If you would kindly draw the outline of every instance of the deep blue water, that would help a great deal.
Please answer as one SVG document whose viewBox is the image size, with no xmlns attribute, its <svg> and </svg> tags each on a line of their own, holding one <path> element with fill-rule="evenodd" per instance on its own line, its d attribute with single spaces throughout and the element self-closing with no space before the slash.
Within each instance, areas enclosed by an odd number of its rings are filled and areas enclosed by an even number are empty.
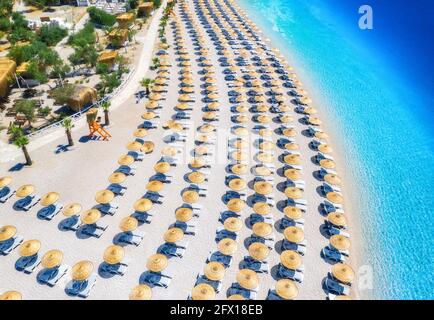
<svg viewBox="0 0 434 320">
<path fill-rule="evenodd" d="M 433 97 L 434 87 L 434 1 L 401 1 L 379 0 L 374 1 L 340 0 L 238 0 L 238 2 L 271 40 L 285 55 L 313 97 L 315 106 L 323 112 L 329 114 L 329 119 L 325 126 L 336 138 L 332 143 L 340 152 L 342 160 L 347 164 L 344 175 L 354 181 L 351 194 L 345 194 L 356 209 L 355 216 L 359 218 L 362 231 L 364 259 L 361 263 L 372 266 L 374 277 L 374 285 L 371 291 L 362 291 L 362 296 L 392 299 L 434 299 L 434 101 Z M 358 26 L 358 7 L 367 3 L 373 7 L 373 30 L 361 30 Z"/>
</svg>

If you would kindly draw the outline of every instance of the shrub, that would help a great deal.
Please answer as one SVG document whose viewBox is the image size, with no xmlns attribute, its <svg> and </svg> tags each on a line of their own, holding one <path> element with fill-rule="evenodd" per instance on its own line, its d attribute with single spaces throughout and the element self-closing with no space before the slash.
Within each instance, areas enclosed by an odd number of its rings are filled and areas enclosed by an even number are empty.
<svg viewBox="0 0 434 320">
<path fill-rule="evenodd" d="M 11 29 L 12 25 L 11 21 L 10 21 L 9 17 L 3 17 L 1 18 L 0 19 L 0 31 L 9 31 Z"/>
<path fill-rule="evenodd" d="M 105 63 L 98 63 L 96 66 L 96 73 L 99 74 L 105 74 L 109 73 L 109 65 Z"/>
<path fill-rule="evenodd" d="M 154 8 L 159 8 L 161 5 L 161 0 L 153 0 L 153 4 Z"/>
<path fill-rule="evenodd" d="M 96 24 L 109 27 L 113 26 L 116 22 L 116 18 L 115 16 L 108 13 L 103 10 L 99 9 L 95 7 L 89 7 L 87 10 L 89 14 L 91 21 L 95 24 Z"/>
<path fill-rule="evenodd" d="M 68 39 L 68 44 L 75 47 L 83 47 L 90 44 L 94 44 L 96 41 L 95 31 L 94 27 L 91 23 L 87 23 L 80 31 L 75 34 L 71 35 Z"/>
<path fill-rule="evenodd" d="M 52 26 L 44 25 L 46 26 L 42 26 L 38 33 L 38 40 L 45 43 L 49 46 L 53 46 L 55 45 L 65 37 L 67 36 L 68 32 L 67 30 L 62 28 L 58 26 Z"/>
</svg>

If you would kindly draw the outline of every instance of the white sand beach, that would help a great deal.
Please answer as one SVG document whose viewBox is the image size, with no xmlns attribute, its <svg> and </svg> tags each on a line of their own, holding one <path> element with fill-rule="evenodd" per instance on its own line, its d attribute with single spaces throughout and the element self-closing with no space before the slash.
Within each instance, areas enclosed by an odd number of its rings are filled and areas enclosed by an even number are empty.
<svg viewBox="0 0 434 320">
<path fill-rule="evenodd" d="M 77 232 L 59 230 L 59 223 L 66 218 L 61 212 L 50 221 L 37 218 L 37 212 L 42 208 L 40 202 L 28 211 L 14 210 L 14 204 L 18 199 L 15 195 L 5 203 L 0 203 L 0 226 L 13 225 L 25 240 L 36 239 L 41 242 L 40 256 L 52 248 L 63 251 L 63 264 L 70 266 L 83 259 L 93 263 L 96 282 L 87 299 L 128 299 L 131 291 L 139 282 L 147 267 L 148 258 L 153 255 L 164 242 L 163 235 L 176 220 L 175 210 L 183 204 L 181 192 L 191 184 L 184 177 L 193 171 L 188 167 L 189 155 L 194 147 L 194 135 L 203 123 L 203 108 L 208 104 L 203 101 L 204 81 L 199 52 L 186 22 L 189 18 L 209 52 L 206 56 L 216 71 L 207 75 L 215 79 L 215 90 L 220 107 L 214 112 L 219 121 L 211 122 L 217 129 L 217 133 L 210 133 L 217 141 L 216 149 L 209 162 L 210 168 L 198 171 L 205 173 L 207 190 L 198 202 L 202 209 L 199 216 L 194 218 L 196 225 L 195 235 L 184 235 L 182 240 L 188 244 L 182 258 L 170 257 L 164 272 L 172 278 L 168 288 L 152 287 L 152 299 L 187 299 L 196 285 L 196 277 L 204 270 L 209 253 L 217 250 L 216 231 L 224 225 L 219 221 L 220 213 L 228 210 L 221 197 L 229 190 L 224 177 L 230 175 L 227 171 L 226 153 L 235 151 L 226 148 L 226 140 L 221 139 L 235 124 L 231 118 L 242 114 L 231 112 L 231 107 L 243 105 L 250 107 L 251 102 L 230 103 L 229 97 L 234 81 L 225 80 L 225 66 L 221 66 L 221 58 L 214 42 L 201 23 L 198 13 L 207 10 L 207 3 L 213 12 L 223 10 L 229 14 L 228 2 L 221 0 L 178 1 L 167 25 L 165 36 L 170 47 L 166 50 L 169 64 L 167 85 L 160 101 L 161 109 L 146 111 L 147 98 L 136 103 L 135 93 L 140 88 L 139 81 L 144 77 L 155 78 L 162 70 L 149 70 L 151 59 L 161 48 L 151 46 L 158 35 L 158 26 L 166 1 L 155 14 L 143 43 L 140 60 L 134 74 L 120 94 L 113 99 L 108 130 L 112 136 L 108 141 L 87 139 L 88 128 L 83 118 L 73 131 L 75 146 L 64 152 L 66 137 L 62 131 L 38 138 L 29 148 L 34 165 L 11 171 L 22 158 L 0 163 L 0 176 L 10 176 L 13 180 L 9 187 L 16 189 L 25 184 L 35 185 L 35 194 L 42 196 L 48 192 L 60 193 L 61 204 L 78 203 L 86 210 L 96 205 L 95 194 L 109 185 L 108 177 L 119 167 L 118 158 L 128 152 L 126 145 L 135 139 L 133 132 L 143 123 L 142 114 L 147 111 L 157 112 L 160 117 L 151 121 L 157 128 L 149 130 L 143 140 L 154 142 L 154 152 L 144 155 L 143 161 L 135 161 L 136 173 L 125 180 L 125 194 L 114 198 L 118 208 L 113 216 L 105 215 L 98 221 L 108 226 L 99 238 L 84 236 Z M 187 122 L 177 121 L 186 127 L 187 142 L 176 142 L 182 152 L 176 166 L 171 167 L 169 173 L 171 183 L 163 184 L 161 204 L 155 203 L 150 211 L 153 220 L 136 228 L 145 235 L 139 246 L 124 245 L 125 261 L 129 263 L 125 274 L 103 277 L 98 272 L 105 250 L 121 231 L 118 226 L 122 219 L 134 213 L 133 204 L 144 196 L 149 179 L 155 174 L 154 165 L 161 159 L 161 151 L 169 145 L 162 140 L 170 131 L 162 128 L 175 113 L 174 108 L 179 102 L 181 68 L 177 45 L 185 50 L 191 64 L 195 102 L 190 104 L 193 110 L 185 112 L 191 117 Z M 295 112 L 297 106 L 290 101 L 294 98 L 286 93 L 292 89 L 282 88 L 288 110 L 277 114 L 267 111 L 262 114 L 274 119 L 283 116 L 291 116 L 293 121 L 283 126 L 295 128 L 294 143 L 299 146 L 301 177 L 305 184 L 302 199 L 307 201 L 307 209 L 302 213 L 306 253 L 301 258 L 304 266 L 302 283 L 295 283 L 299 290 L 296 299 L 326 299 L 323 282 L 333 267 L 321 257 L 321 250 L 329 245 L 329 240 L 321 232 L 325 218 L 317 210 L 325 198 L 317 190 L 323 183 L 313 174 L 321 168 L 311 160 L 319 153 L 308 146 L 313 139 L 304 133 L 309 126 L 299 120 L 307 115 Z M 38 284 L 36 277 L 43 267 L 39 266 L 29 275 L 14 269 L 19 255 L 19 247 L 6 256 L 0 256 L 0 293 L 10 290 L 20 291 L 24 299 L 82 299 L 65 294 L 65 287 L 72 277 L 69 271 L 54 287 Z M 242 228 L 236 234 L 237 249 L 230 265 L 225 270 L 216 299 L 227 299 L 228 289 L 236 283 L 242 260 L 249 255 L 247 241 L 252 234 L 248 219 L 253 210 L 247 205 L 241 212 Z M 285 214 L 274 205 L 268 217 L 271 221 L 275 244 L 266 260 L 270 269 L 270 273 L 258 273 L 257 299 L 266 299 L 270 290 L 274 290 L 278 279 L 276 271 L 280 261 L 280 245 L 284 236 L 278 225 Z M 274 159 L 269 164 L 276 168 L 271 176 L 273 188 L 271 195 L 275 204 L 288 199 L 280 186 L 288 179 L 278 173 L 284 165 L 280 157 L 286 150 L 274 146 Z M 357 271 L 358 232 L 350 212 L 351 207 L 345 202 L 344 207 L 349 226 L 353 246 L 345 262 Z M 248 173 L 241 175 L 248 187 L 241 192 L 249 197 L 254 195 L 253 184 L 255 176 L 250 169 L 258 163 L 252 143 L 259 137 L 250 135 Z M 336 161 L 336 171 L 344 178 L 341 187 L 343 196 L 352 191 L 351 183 L 340 170 L 345 168 L 338 155 L 339 150 L 331 153 Z M 243 55 L 240 40 L 234 40 L 234 44 L 222 44 L 229 52 L 230 59 Z M 276 133 L 282 124 L 272 121 L 264 126 L 273 131 L 269 141 L 275 143 L 284 136 Z M 260 114 L 249 111 L 243 113 L 249 120 L 244 124 L 250 133 L 257 124 L 251 118 Z M 253 63 L 260 41 L 256 42 L 246 55 L 245 61 Z M 318 103 L 318 113 L 314 115 L 326 123 L 323 129 L 327 133 L 327 115 L 323 114 Z M 238 66 L 235 77 L 240 77 L 248 71 L 246 66 Z M 351 297 L 358 298 L 357 285 L 351 286 Z M 279 75 L 274 70 L 287 68 L 275 67 L 273 72 L 266 72 L 276 80 Z M 174 36 L 177 27 L 184 43 Z M 264 50 L 269 57 L 277 53 L 270 50 Z M 333 148 L 333 136 L 327 140 Z M 264 101 L 268 107 L 274 104 Z M 267 81 L 261 79 L 261 86 Z"/>
</svg>

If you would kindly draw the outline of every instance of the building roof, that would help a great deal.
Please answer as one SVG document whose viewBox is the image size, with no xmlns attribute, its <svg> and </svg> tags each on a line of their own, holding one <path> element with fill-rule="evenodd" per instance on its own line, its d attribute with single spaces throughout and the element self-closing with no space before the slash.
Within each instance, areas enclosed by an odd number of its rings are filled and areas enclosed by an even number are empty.
<svg viewBox="0 0 434 320">
<path fill-rule="evenodd" d="M 112 62 L 117 56 L 118 58 L 118 52 L 116 51 L 105 51 L 101 53 L 98 58 L 98 62 L 106 63 L 108 62 Z"/>
<path fill-rule="evenodd" d="M 14 73 L 16 69 L 16 65 L 15 61 L 12 60 L 7 58 L 0 58 L 0 97 L 5 97 L 8 91 L 8 88 Z"/>
</svg>

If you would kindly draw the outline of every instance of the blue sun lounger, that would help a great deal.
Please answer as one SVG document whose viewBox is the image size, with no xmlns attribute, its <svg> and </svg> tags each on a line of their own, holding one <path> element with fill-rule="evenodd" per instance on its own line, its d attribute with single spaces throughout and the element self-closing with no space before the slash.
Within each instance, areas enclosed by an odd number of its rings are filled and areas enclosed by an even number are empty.
<svg viewBox="0 0 434 320">
<path fill-rule="evenodd" d="M 15 236 L 15 237 L 9 239 L 5 241 L 0 242 L 0 254 L 6 256 L 4 255 L 8 255 L 10 253 L 23 242 L 23 237 L 19 236 Z"/>
<path fill-rule="evenodd" d="M 6 186 L 0 189 L 0 203 L 4 203 L 12 197 L 16 192 L 17 191 L 13 190 Z"/>
<path fill-rule="evenodd" d="M 68 283 L 65 288 L 66 295 L 67 294 L 71 296 L 77 296 L 83 298 L 87 298 L 89 295 L 96 282 L 96 278 L 97 278 L 95 274 L 92 274 L 89 278 L 83 281 L 79 281 L 73 280 Z"/>
<path fill-rule="evenodd" d="M 67 265 L 60 265 L 60 266 L 53 268 L 45 268 L 40 271 L 37 276 L 37 281 L 41 284 L 45 284 L 51 287 L 55 286 L 58 282 L 67 272 L 69 268 Z"/>
</svg>

